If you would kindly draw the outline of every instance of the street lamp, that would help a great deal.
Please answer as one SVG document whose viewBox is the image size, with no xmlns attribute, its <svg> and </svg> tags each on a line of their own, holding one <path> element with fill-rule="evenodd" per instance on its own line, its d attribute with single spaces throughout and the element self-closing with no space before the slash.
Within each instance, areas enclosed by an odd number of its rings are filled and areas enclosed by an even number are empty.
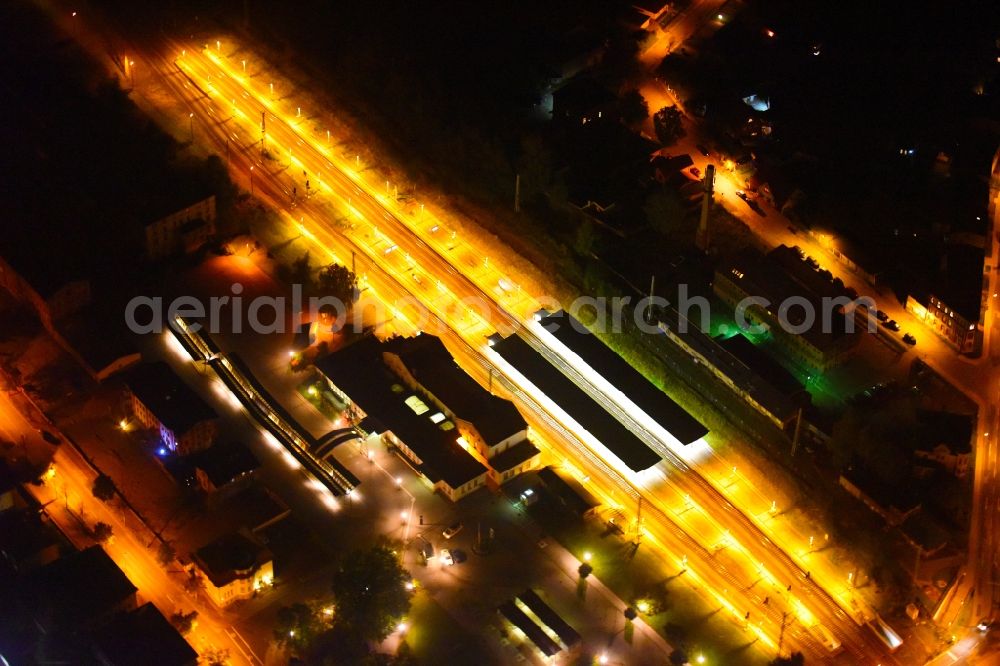
<svg viewBox="0 0 1000 666">
<path fill-rule="evenodd" d="M 250 166 L 250 183 L 251 195 L 253 195 L 254 191 L 253 176 L 254 166 Z"/>
<path fill-rule="evenodd" d="M 244 59 L 240 62 L 242 62 L 242 65 L 243 69 L 245 75 L 246 73 L 246 60 Z"/>
<path fill-rule="evenodd" d="M 590 562 L 592 558 L 592 553 L 589 551 L 585 551 L 583 554 L 583 558 L 585 562 Z"/>
<path fill-rule="evenodd" d="M 189 115 L 190 140 L 193 144 L 193 138 L 194 140 L 193 133 L 193 113 L 192 111 Z"/>
</svg>

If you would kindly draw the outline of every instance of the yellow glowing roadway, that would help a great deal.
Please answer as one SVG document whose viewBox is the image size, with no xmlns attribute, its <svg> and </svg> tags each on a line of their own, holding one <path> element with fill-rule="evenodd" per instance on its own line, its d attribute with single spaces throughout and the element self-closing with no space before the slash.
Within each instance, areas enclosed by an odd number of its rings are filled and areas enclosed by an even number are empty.
<svg viewBox="0 0 1000 666">
<path fill-rule="evenodd" d="M 287 138 L 287 144 L 295 146 L 298 150 L 289 151 L 289 163 L 297 168 L 303 164 L 303 158 L 309 153 L 309 146 L 296 132 L 290 132 L 291 136 L 287 137 L 282 136 L 288 128 L 278 122 L 278 117 L 272 114 L 269 132 L 270 137 L 274 145 L 269 147 L 269 151 L 277 153 L 280 139 Z M 387 244 L 384 249 L 378 248 L 380 252 L 374 253 L 375 257 L 392 255 L 396 248 L 395 244 L 390 242 L 394 239 L 379 238 L 382 234 L 376 227 L 368 232 L 374 242 L 383 241 Z M 230 77 L 216 74 L 213 82 L 211 74 L 205 74 L 204 81 L 210 91 L 224 86 L 235 77 Z M 380 213 L 390 224 L 395 217 L 388 215 L 384 210 L 369 211 L 369 216 L 377 219 Z M 336 188 L 330 185 L 335 174 L 325 172 L 326 178 L 322 181 L 324 187 L 333 192 Z M 350 200 L 352 197 L 349 191 L 341 193 L 341 197 Z M 359 205 L 358 200 L 349 204 L 356 210 Z M 320 166 L 318 180 L 323 178 L 324 172 Z M 467 326 L 463 326 L 459 329 L 468 336 Z M 359 187 L 354 194 L 360 198 L 362 192 Z M 231 99 L 235 100 L 240 94 L 236 92 Z M 408 264 L 411 260 L 407 256 Z M 366 203 L 370 203 L 370 199 Z"/>
<path fill-rule="evenodd" d="M 94 475 L 87 464 L 68 443 L 56 448 L 51 469 L 42 486 L 26 486 L 46 508 L 47 513 L 61 530 L 68 535 L 78 548 L 89 546 L 92 542 L 81 534 L 81 521 L 90 529 L 98 520 L 113 527 L 113 538 L 102 547 L 138 589 L 141 601 L 152 601 L 167 618 L 176 611 L 199 611 L 196 626 L 186 639 L 201 653 L 214 649 L 227 649 L 230 655 L 230 663 L 255 665 L 264 663 L 252 653 L 244 640 L 214 609 L 196 600 L 183 589 L 181 574 L 174 578 L 157 562 L 155 555 L 133 532 L 130 520 L 125 520 L 122 514 L 94 497 L 91 490 Z M 0 400 L 0 422 L 5 431 L 18 433 L 17 439 L 35 436 L 34 428 L 13 402 L 11 396 L 4 393 Z"/>
<path fill-rule="evenodd" d="M 295 119 L 286 119 L 287 124 L 280 122 L 278 116 L 274 114 L 273 103 L 265 99 L 258 101 L 270 109 L 269 114 L 268 133 L 271 140 L 267 149 L 273 154 L 280 154 L 278 139 L 284 139 L 286 145 L 292 146 L 289 152 L 289 170 L 293 167 L 297 169 L 303 165 L 303 160 L 310 157 L 310 149 L 321 154 L 326 162 L 326 168 L 321 164 L 313 171 L 318 187 L 347 201 L 349 210 L 361 223 L 368 219 L 377 219 L 381 216 L 386 219 L 386 228 L 397 222 L 395 210 L 391 213 L 386 210 L 392 206 L 387 198 L 380 193 L 374 194 L 383 210 L 372 209 L 371 197 L 362 195 L 370 192 L 370 186 L 363 182 L 351 166 L 340 166 L 338 171 L 342 170 L 352 177 L 352 184 L 356 191 L 352 192 L 344 187 L 343 179 L 338 177 L 344 175 L 333 172 L 337 167 L 333 164 L 333 160 L 343 161 L 338 157 L 333 155 L 329 149 L 321 145 L 311 145 L 317 142 L 305 142 L 297 132 L 291 130 L 290 124 L 300 120 L 298 110 Z M 465 285 L 460 284 L 458 289 L 453 288 L 456 280 L 448 280 L 449 286 L 442 288 L 441 282 L 435 280 L 425 272 L 419 270 L 419 265 L 425 265 L 423 256 L 419 264 L 397 247 L 391 238 L 385 234 L 374 223 L 366 232 L 368 242 L 375 246 L 368 249 L 368 256 L 384 259 L 402 256 L 403 265 L 397 258 L 395 266 L 385 266 L 383 261 L 381 267 L 395 274 L 412 274 L 413 279 L 418 287 L 409 284 L 407 290 L 411 292 L 421 290 L 425 291 L 435 284 L 444 296 L 449 291 L 453 292 L 452 296 L 463 291 L 468 291 Z M 216 73 L 212 81 L 213 75 L 203 71 L 201 80 L 210 93 L 224 98 L 223 88 L 232 93 L 234 112 L 233 117 L 240 117 L 238 98 L 247 99 L 253 97 L 247 93 L 236 79 L 241 77 Z M 467 321 L 459 324 L 456 328 L 465 338 L 481 341 L 489 331 L 488 325 L 473 314 L 466 313 Z M 463 266 L 463 273 L 472 272 L 477 284 L 483 280 L 481 273 L 490 270 L 488 259 L 482 259 L 481 270 L 478 255 L 474 254 L 466 259 L 467 266 Z M 513 282 L 508 280 L 508 289 L 492 289 L 498 300 L 515 297 L 519 299 L 522 308 L 532 311 L 536 304 L 532 302 L 519 290 L 513 293 L 509 286 Z M 197 58 L 191 56 L 183 58 L 183 66 L 188 67 Z M 217 67 L 221 67 L 223 60 L 209 53 Z M 432 234 L 431 229 L 443 231 L 439 223 L 433 223 L 427 231 Z M 444 243 L 454 240 L 453 235 L 449 240 L 447 229 L 441 236 Z M 436 254 L 431 257 L 430 266 L 440 261 L 440 255 Z M 226 122 L 216 117 L 211 120 L 217 122 Z M 253 140 L 247 140 L 246 145 L 252 146 Z M 360 210 L 363 204 L 367 218 Z M 192 77 L 198 77 L 197 72 L 191 71 Z M 234 132 L 230 136 L 239 137 L 238 133 Z M 411 240 L 400 238 L 401 242 Z M 227 88 L 234 84 L 235 89 Z M 799 572 L 791 571 L 792 576 Z M 309 231 L 303 226 L 303 232 Z M 298 208 L 305 208 L 305 203 Z M 499 277 L 496 284 L 500 286 Z M 525 309 L 519 311 L 524 314 Z M 783 578 L 792 578 L 787 575 Z M 358 200 L 353 202 L 355 196 Z M 422 245 L 423 241 L 418 241 Z"/>
</svg>

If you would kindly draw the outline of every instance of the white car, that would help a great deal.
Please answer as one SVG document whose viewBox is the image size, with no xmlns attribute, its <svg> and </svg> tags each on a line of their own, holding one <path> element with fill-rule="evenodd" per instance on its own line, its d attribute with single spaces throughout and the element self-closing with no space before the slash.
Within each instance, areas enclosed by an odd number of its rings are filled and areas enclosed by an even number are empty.
<svg viewBox="0 0 1000 666">
<path fill-rule="evenodd" d="M 462 523 L 456 522 L 449 526 L 444 530 L 443 530 L 442 534 L 445 539 L 451 539 L 463 529 Z"/>
<path fill-rule="evenodd" d="M 451 552 L 447 549 L 441 549 L 439 552 L 439 558 L 443 565 L 448 566 L 453 566 L 454 562 Z"/>
</svg>

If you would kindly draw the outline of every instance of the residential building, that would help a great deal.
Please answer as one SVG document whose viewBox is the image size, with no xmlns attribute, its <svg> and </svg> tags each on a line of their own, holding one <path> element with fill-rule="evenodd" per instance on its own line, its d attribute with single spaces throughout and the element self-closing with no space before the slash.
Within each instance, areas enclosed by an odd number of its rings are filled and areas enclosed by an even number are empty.
<svg viewBox="0 0 1000 666">
<path fill-rule="evenodd" d="M 139 366 L 128 373 L 126 380 L 128 401 L 134 418 L 145 427 L 158 432 L 160 443 L 168 450 L 184 455 L 206 448 L 211 445 L 217 430 L 217 413 L 182 381 L 164 361 Z"/>
<path fill-rule="evenodd" d="M 579 74 L 570 79 L 552 93 L 553 103 L 552 115 L 554 120 L 578 125 L 601 121 L 614 122 L 620 119 L 617 96 L 587 74 Z"/>
<path fill-rule="evenodd" d="M 194 470 L 194 477 L 198 485 L 205 493 L 212 494 L 224 490 L 228 492 L 243 485 L 252 478 L 254 473 L 260 466 L 260 462 L 247 446 L 239 442 L 215 443 L 206 449 L 196 452 L 189 457 Z"/>
<path fill-rule="evenodd" d="M 68 542 L 59 530 L 50 522 L 41 505 L 31 494 L 19 486 L 15 491 L 16 506 L 0 512 L 0 560 L 17 572 L 30 570 L 53 562 L 59 558 L 61 549 L 69 546 Z"/>
<path fill-rule="evenodd" d="M 205 592 L 216 606 L 225 607 L 237 601 L 251 598 L 259 591 L 272 585 L 274 578 L 273 555 L 267 548 L 242 533 L 232 533 L 209 543 L 192 554 L 194 569 L 203 576 Z"/>
<path fill-rule="evenodd" d="M 101 546 L 95 545 L 86 549 L 66 555 L 56 561 L 27 573 L 29 588 L 34 594 L 35 620 L 47 631 L 64 631 L 72 633 L 82 633 L 103 624 L 118 613 L 134 610 L 137 605 L 137 589 Z"/>
<path fill-rule="evenodd" d="M 474 448 L 464 439 L 454 420 L 424 391 L 407 387 L 403 380 L 391 372 L 385 361 L 385 345 L 372 336 L 368 336 L 316 362 L 316 369 L 322 376 L 329 390 L 344 404 L 352 424 L 364 437 L 378 436 L 389 449 L 395 451 L 437 491 L 454 501 L 486 485 L 489 473 L 487 466 L 473 455 Z"/>
<path fill-rule="evenodd" d="M 977 354 L 982 346 L 983 318 L 986 310 L 982 302 L 986 295 L 984 287 L 988 278 L 983 273 L 984 252 L 982 248 L 966 244 L 957 244 L 948 247 L 942 259 L 941 270 L 929 291 L 912 293 L 907 296 L 905 307 L 959 352 L 965 354 Z"/>
<path fill-rule="evenodd" d="M 214 237 L 216 232 L 216 200 L 214 194 L 147 224 L 144 228 L 146 253 L 149 258 L 156 260 L 183 252 L 191 252 L 199 248 Z"/>
<path fill-rule="evenodd" d="M 92 648 L 95 659 L 104 666 L 133 666 L 137 664 L 148 664 L 158 666 L 195 666 L 198 662 L 198 653 L 152 603 L 146 603 L 135 610 L 117 615 L 95 633 Z"/>
<path fill-rule="evenodd" d="M 754 250 L 746 250 L 735 259 L 720 266 L 716 271 L 713 286 L 714 293 L 726 304 L 742 315 L 748 325 L 755 326 L 763 333 L 770 333 L 780 345 L 783 352 L 794 365 L 821 373 L 845 361 L 859 342 L 853 315 L 849 315 L 831 299 L 841 296 L 834 284 L 812 271 L 798 256 L 797 249 L 781 246 L 766 256 Z"/>
</svg>

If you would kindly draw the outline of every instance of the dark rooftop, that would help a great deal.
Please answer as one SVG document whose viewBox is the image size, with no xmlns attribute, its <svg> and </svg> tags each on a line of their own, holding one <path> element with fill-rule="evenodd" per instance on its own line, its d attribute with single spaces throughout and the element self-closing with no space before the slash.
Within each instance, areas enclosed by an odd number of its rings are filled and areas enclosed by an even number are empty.
<svg viewBox="0 0 1000 666">
<path fill-rule="evenodd" d="M 563 644 L 567 647 L 571 647 L 580 642 L 581 638 L 578 632 L 571 627 L 530 588 L 519 595 L 518 599 L 528 607 L 543 623 L 558 635 Z"/>
<path fill-rule="evenodd" d="M 94 372 L 98 373 L 120 359 L 134 355 L 138 356 L 138 348 L 120 316 L 125 307 L 111 298 L 106 299 L 102 296 L 83 310 L 61 320 L 57 324 L 58 331 L 72 346 Z"/>
<path fill-rule="evenodd" d="M 842 476 L 882 507 L 886 509 L 893 508 L 904 514 L 922 505 L 919 491 L 911 484 L 900 484 L 894 487 L 888 486 L 883 482 L 871 471 L 859 463 L 849 467 L 842 472 Z"/>
<path fill-rule="evenodd" d="M 376 422 L 381 423 L 412 450 L 423 461 L 419 470 L 434 482 L 442 479 L 453 488 L 457 488 L 485 473 L 487 469 L 457 443 L 460 434 L 456 428 L 444 430 L 424 416 L 418 415 L 403 402 L 411 396 L 421 397 L 404 389 L 384 364 L 382 355 L 386 346 L 371 335 L 315 362 L 315 366 Z"/>
<path fill-rule="evenodd" d="M 658 314 L 661 323 L 667 327 L 687 345 L 693 353 L 700 355 L 709 364 L 726 377 L 740 390 L 745 392 L 768 413 L 783 421 L 791 417 L 796 411 L 796 404 L 756 374 L 742 361 L 718 344 L 716 340 L 703 333 L 693 322 L 685 321 L 682 329 L 680 313 L 671 306 L 659 310 Z"/>
<path fill-rule="evenodd" d="M 510 622 L 525 634 L 545 656 L 550 657 L 558 653 L 561 649 L 545 632 L 511 601 L 507 601 L 498 608 L 499 612 Z"/>
<path fill-rule="evenodd" d="M 218 417 L 216 412 L 182 381 L 166 362 L 157 362 L 138 366 L 129 372 L 126 379 L 127 386 L 136 396 L 163 424 L 178 436 L 182 435 L 198 423 Z"/>
<path fill-rule="evenodd" d="M 220 538 L 199 549 L 193 554 L 193 558 L 199 567 L 216 587 L 222 587 L 240 578 L 245 577 L 261 565 L 273 559 L 270 551 L 240 533 L 231 533 Z"/>
<path fill-rule="evenodd" d="M 493 350 L 512 365 L 540 390 L 552 399 L 575 420 L 595 437 L 635 473 L 649 468 L 660 462 L 661 457 L 581 389 L 546 360 L 533 348 L 517 335 L 512 335 L 504 339 L 494 341 Z"/>
<path fill-rule="evenodd" d="M 984 250 L 970 245 L 954 244 L 948 247 L 945 253 L 944 269 L 931 288 L 931 293 L 970 322 L 979 322 L 981 309 L 984 277 L 983 272 Z"/>
<path fill-rule="evenodd" d="M 490 459 L 489 463 L 492 468 L 498 472 L 503 472 L 514 468 L 530 459 L 540 452 L 529 440 L 525 439 Z"/>
<path fill-rule="evenodd" d="M 6 459 L 0 457 L 0 495 L 15 488 L 28 480 L 25 478 L 20 478 L 16 472 L 11 468 Z"/>
<path fill-rule="evenodd" d="M 709 430 L 688 413 L 614 351 L 593 334 L 580 322 L 567 313 L 560 311 L 543 318 L 540 323 L 551 331 L 556 338 L 579 356 L 596 371 L 624 393 L 638 406 L 675 437 L 681 443 L 686 445 L 704 437 Z"/>
<path fill-rule="evenodd" d="M 571 511 L 579 515 L 583 515 L 601 504 L 584 487 L 571 477 L 562 475 L 550 465 L 538 471 L 538 477 L 553 494 Z"/>
<path fill-rule="evenodd" d="M 188 457 L 192 459 L 194 466 L 202 470 L 216 487 L 222 487 L 243 475 L 252 472 L 260 467 L 260 462 L 250 449 L 240 442 L 216 443 L 207 449 L 192 454 Z"/>
<path fill-rule="evenodd" d="M 929 450 L 940 444 L 944 444 L 955 454 L 971 452 L 971 444 L 975 421 L 972 416 L 940 411 L 918 410 L 917 419 L 919 426 L 917 448 Z"/>
<path fill-rule="evenodd" d="M 488 445 L 492 445 L 526 429 L 527 423 L 511 402 L 490 394 L 457 365 L 449 352 L 436 336 L 423 334 L 415 337 L 391 339 L 384 344 L 386 351 L 397 355 L 418 383 L 437 398 L 459 418 L 472 423 Z"/>
<path fill-rule="evenodd" d="M 116 608 L 123 602 L 136 593 L 137 589 L 116 564 L 98 544 L 83 550 L 69 554 L 28 574 L 37 601 L 43 608 L 47 607 L 55 624 L 72 629 L 85 626 L 92 620 Z"/>
<path fill-rule="evenodd" d="M 133 611 L 115 616 L 110 622 L 94 634 L 94 652 L 105 663 L 115 666 L 132 666 L 136 664 L 151 666 L 195 666 L 199 655 L 152 603 L 147 603 Z"/>
<path fill-rule="evenodd" d="M 803 393 L 805 389 L 793 375 L 741 334 L 737 334 L 730 337 L 717 339 L 717 343 L 724 349 L 762 379 L 785 396 L 795 396 Z"/>
<path fill-rule="evenodd" d="M 832 324 L 827 331 L 823 330 L 821 313 L 827 311 L 821 300 L 827 293 L 819 293 L 817 289 L 827 290 L 821 284 L 819 275 L 806 279 L 804 273 L 798 274 L 797 268 L 794 274 L 788 270 L 791 265 L 786 251 L 795 252 L 792 248 L 781 246 L 772 253 L 766 256 L 756 250 L 747 248 L 728 264 L 720 265 L 718 272 L 739 285 L 742 290 L 749 295 L 768 299 L 773 307 L 794 297 L 805 299 L 813 304 L 816 315 L 815 324 L 800 334 L 819 350 L 826 350 L 846 335 L 846 315 L 831 316 Z M 792 307 L 787 310 L 787 318 L 790 324 L 797 326 L 804 322 L 804 314 L 802 307 Z M 833 288 L 832 282 L 828 287 Z"/>
<path fill-rule="evenodd" d="M 570 113 L 574 114 L 583 112 L 601 105 L 613 103 L 616 99 L 615 94 L 587 74 L 580 74 L 570 79 L 552 93 L 553 98 L 554 114 L 559 110 L 565 110 Z"/>
</svg>

